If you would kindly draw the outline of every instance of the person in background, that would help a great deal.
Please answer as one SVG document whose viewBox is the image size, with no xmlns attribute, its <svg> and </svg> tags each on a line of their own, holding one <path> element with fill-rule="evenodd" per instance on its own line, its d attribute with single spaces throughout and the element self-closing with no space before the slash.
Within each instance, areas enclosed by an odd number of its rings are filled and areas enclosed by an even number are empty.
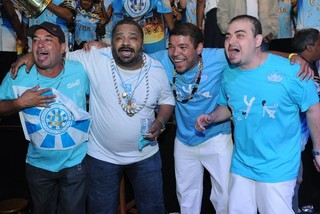
<svg viewBox="0 0 320 214">
<path fill-rule="evenodd" d="M 99 40 L 105 44 L 110 45 L 111 43 L 111 41 L 112 31 L 115 25 L 117 20 L 113 20 L 112 17 L 114 10 L 112 6 L 112 1 L 114 0 L 101 0 L 101 5 L 103 4 L 105 9 L 103 10 L 107 12 L 108 16 L 110 16 L 110 18 L 109 20 L 104 27 L 105 27 L 105 30 L 104 37 L 103 37 Z"/>
<path fill-rule="evenodd" d="M 170 0 L 170 2 L 172 10 L 173 17 L 174 23 L 175 25 L 180 23 L 184 22 L 186 18 L 185 17 L 185 8 L 184 10 L 181 6 L 181 1 L 178 2 L 174 0 Z"/>
<path fill-rule="evenodd" d="M 31 69 L 29 74 L 22 72 L 14 79 L 10 78 L 10 73 L 7 74 L 0 87 L 0 115 L 8 115 L 19 112 L 22 126 L 27 140 L 29 140 L 25 171 L 32 199 L 32 214 L 52 214 L 59 213 L 70 214 L 75 213 L 84 214 L 86 199 L 86 178 L 87 172 L 84 160 L 87 150 L 88 134 L 91 118 L 86 109 L 86 98 L 89 92 L 89 80 L 82 65 L 76 62 L 72 62 L 63 58 L 66 48 L 65 35 L 59 26 L 48 22 L 44 22 L 39 25 L 35 25 L 28 29 L 28 36 L 33 37 L 32 54 L 36 64 Z"/>
<path fill-rule="evenodd" d="M 179 0 L 177 3 L 178 8 L 179 8 L 184 11 L 184 15 L 183 22 L 187 22 L 189 23 L 196 24 L 196 9 L 197 1 L 193 0 Z"/>
<path fill-rule="evenodd" d="M 314 145 L 315 157 L 315 164 L 318 170 L 320 162 L 320 124 L 318 119 L 320 115 L 320 109 L 319 98 L 313 81 L 302 81 L 295 77 L 299 69 L 299 65 L 289 65 L 286 59 L 261 51 L 261 44 L 263 40 L 261 23 L 254 17 L 247 15 L 241 15 L 235 17 L 230 21 L 226 36 L 225 45 L 226 54 L 231 64 L 224 72 L 219 96 L 218 105 L 210 114 L 202 114 L 197 119 L 195 128 L 200 131 L 205 131 L 207 126 L 232 119 L 234 126 L 234 150 L 232 158 L 228 210 L 230 214 L 256 214 L 257 210 L 261 213 L 286 214 L 293 213 L 292 206 L 292 198 L 300 164 L 301 146 L 301 129 L 300 110 L 306 113 L 308 125 Z"/>
<path fill-rule="evenodd" d="M 38 25 L 45 21 L 53 23 L 57 25 L 61 28 L 65 35 L 66 42 L 70 42 L 68 38 L 69 36 L 68 23 L 72 23 L 74 20 L 76 14 L 75 9 L 76 5 L 76 1 L 74 0 L 52 0 L 42 12 L 39 16 L 35 17 L 32 16 L 28 18 L 23 19 L 25 23 L 28 27 L 30 27 L 34 25 Z M 29 38 L 29 46 L 31 47 L 32 40 L 33 39 Z"/>
<path fill-rule="evenodd" d="M 160 50 L 165 50 L 167 46 L 167 39 L 166 37 L 168 29 L 170 31 L 174 26 L 174 22 L 170 0 L 144 0 L 140 1 L 120 0 L 113 0 L 109 3 L 112 5 L 113 11 L 110 22 L 106 27 L 106 41 L 111 41 L 111 31 L 117 22 L 121 20 L 125 17 L 132 18 L 140 24 L 143 29 L 144 35 L 143 48 L 145 53 L 153 53 Z M 106 1 L 110 0 L 105 0 L 105 5 L 110 5 Z"/>
<path fill-rule="evenodd" d="M 100 5 L 100 2 L 96 3 L 95 4 L 95 0 L 79 0 L 77 4 L 76 11 L 76 17 L 74 21 L 74 25 L 75 29 L 74 34 L 75 40 L 73 50 L 82 49 L 84 43 L 92 41 L 99 40 L 105 36 L 105 26 L 109 20 L 111 14 L 107 15 L 103 2 Z"/>
<path fill-rule="evenodd" d="M 1 21 L 0 30 L 0 63 L 2 69 L 0 75 L 0 80 L 4 79 L 3 78 L 9 70 L 11 65 L 17 58 L 17 45 L 16 43 L 18 39 L 24 42 L 24 47 L 27 47 L 26 36 L 23 31 L 23 29 L 21 22 L 21 15 L 15 8 L 13 4 L 10 0 L 0 0 L 0 23 Z"/>
<path fill-rule="evenodd" d="M 297 54 L 308 62 L 310 67 L 313 69 L 315 75 L 314 78 L 318 94 L 320 94 L 320 81 L 319 77 L 318 68 L 315 63 L 320 60 L 320 35 L 318 30 L 313 28 L 302 29 L 297 31 L 292 40 L 292 45 Z M 293 208 L 295 213 L 299 213 L 299 187 L 303 180 L 303 164 L 301 159 L 298 180 L 297 178 L 297 183 L 295 188 L 295 192 L 293 200 Z M 301 113 L 302 127 L 302 138 L 301 151 L 302 153 L 305 149 L 306 144 L 310 141 L 309 136 L 310 134 L 307 126 L 306 115 L 305 113 Z"/>
<path fill-rule="evenodd" d="M 315 74 L 315 77 L 319 77 L 318 68 L 316 64 L 319 59 L 320 61 L 320 39 L 319 30 L 318 30 L 314 28 L 304 28 L 306 29 L 301 29 L 297 31 L 293 38 L 292 45 L 294 49 L 298 55 L 309 63 L 310 68 L 312 68 Z M 319 78 L 315 79 L 318 80 Z"/>
<path fill-rule="evenodd" d="M 204 36 L 204 47 L 217 48 L 223 48 L 224 40 L 224 36 L 221 32 L 217 22 L 217 5 L 219 1 L 220 0 L 197 0 L 197 2 L 196 6 L 197 10 L 196 23 L 199 28 L 203 30 Z"/>
<path fill-rule="evenodd" d="M 271 40 L 269 45 L 269 49 L 272 50 L 287 52 L 292 53 L 293 51 L 292 43 L 292 39 L 296 31 L 296 14 L 297 0 L 278 0 L 279 4 L 279 30 L 277 36 L 277 37 Z"/>
<path fill-rule="evenodd" d="M 217 22 L 219 27 L 222 34 L 226 34 L 227 32 L 228 24 L 233 17 L 240 15 L 245 15 L 243 14 L 251 15 L 262 21 L 261 22 L 263 33 L 264 38 L 262 46 L 263 44 L 262 50 L 265 51 L 269 49 L 269 42 L 273 39 L 277 37 L 279 26 L 279 5 L 278 0 L 222 0 L 217 3 Z"/>
<path fill-rule="evenodd" d="M 21 11 L 20 9 L 15 7 L 15 6 L 11 0 L 1 0 L 3 9 L 2 8 L 1 14 L 2 14 L 4 19 L 6 19 L 7 16 L 10 23 L 15 32 L 16 36 L 16 41 L 21 43 L 21 48 L 22 48 L 21 52 L 24 53 L 28 50 L 28 47 L 26 35 L 26 28 L 24 24 L 23 26 L 22 20 L 22 16 Z M 3 24 L 9 22 L 6 20 L 3 20 Z M 17 48 L 17 52 L 19 52 L 18 47 Z M 2 37 L 6 39 L 6 36 Z"/>
</svg>

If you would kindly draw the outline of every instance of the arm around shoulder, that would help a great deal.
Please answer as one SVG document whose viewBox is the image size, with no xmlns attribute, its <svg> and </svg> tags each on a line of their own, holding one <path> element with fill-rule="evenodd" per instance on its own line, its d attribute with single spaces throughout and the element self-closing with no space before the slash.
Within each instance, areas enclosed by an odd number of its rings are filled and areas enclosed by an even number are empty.
<svg viewBox="0 0 320 214">
<path fill-rule="evenodd" d="M 18 75 L 18 71 L 21 66 L 26 65 L 26 72 L 28 73 L 33 65 L 34 64 L 34 60 L 33 56 L 31 52 L 24 54 L 23 56 L 18 59 L 17 60 L 16 62 L 12 64 L 10 69 L 11 73 L 11 77 L 14 78 Z"/>
</svg>

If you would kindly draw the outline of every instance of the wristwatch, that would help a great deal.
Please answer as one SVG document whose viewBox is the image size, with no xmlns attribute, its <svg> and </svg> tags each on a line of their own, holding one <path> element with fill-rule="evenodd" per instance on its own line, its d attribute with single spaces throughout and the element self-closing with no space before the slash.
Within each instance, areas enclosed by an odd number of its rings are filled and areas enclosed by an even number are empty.
<svg viewBox="0 0 320 214">
<path fill-rule="evenodd" d="M 160 133 L 161 133 L 165 130 L 166 126 L 165 128 L 165 123 L 162 118 L 163 117 L 158 117 L 154 120 L 158 120 L 156 121 L 160 122 L 161 126 Z"/>
<path fill-rule="evenodd" d="M 320 152 L 315 150 L 312 151 L 313 156 L 320 156 Z"/>
</svg>

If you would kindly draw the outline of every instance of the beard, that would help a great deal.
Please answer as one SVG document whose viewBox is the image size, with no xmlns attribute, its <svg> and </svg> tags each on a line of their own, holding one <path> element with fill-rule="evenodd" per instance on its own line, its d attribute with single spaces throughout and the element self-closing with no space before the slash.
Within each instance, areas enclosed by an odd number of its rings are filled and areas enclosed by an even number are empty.
<svg viewBox="0 0 320 214">
<path fill-rule="evenodd" d="M 142 58 L 143 50 L 142 46 L 137 52 L 135 50 L 129 47 L 120 47 L 117 51 L 112 45 L 112 54 L 115 61 L 117 65 L 124 67 L 129 67 L 134 66 L 141 62 Z M 129 51 L 130 51 L 134 54 L 133 57 L 121 57 L 118 53 L 124 50 Z"/>
</svg>

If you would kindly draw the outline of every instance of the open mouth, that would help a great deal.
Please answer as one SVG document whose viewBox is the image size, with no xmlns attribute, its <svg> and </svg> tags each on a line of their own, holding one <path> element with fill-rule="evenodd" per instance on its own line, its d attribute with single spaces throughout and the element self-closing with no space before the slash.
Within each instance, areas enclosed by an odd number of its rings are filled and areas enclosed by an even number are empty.
<svg viewBox="0 0 320 214">
<path fill-rule="evenodd" d="M 183 58 L 178 58 L 172 57 L 172 59 L 173 63 L 177 66 L 184 62 L 186 60 Z"/>
<path fill-rule="evenodd" d="M 48 52 L 46 51 L 39 51 L 37 54 L 39 61 L 45 61 L 48 57 Z"/>
<path fill-rule="evenodd" d="M 134 49 L 128 48 L 120 48 L 119 51 L 120 56 L 123 57 L 127 57 L 131 56 L 134 51 L 132 50 Z"/>
<path fill-rule="evenodd" d="M 236 56 L 238 56 L 240 52 L 239 48 L 235 47 L 232 47 L 232 46 L 228 48 L 228 55 L 230 60 L 232 60 L 236 58 L 238 57 Z"/>
</svg>

